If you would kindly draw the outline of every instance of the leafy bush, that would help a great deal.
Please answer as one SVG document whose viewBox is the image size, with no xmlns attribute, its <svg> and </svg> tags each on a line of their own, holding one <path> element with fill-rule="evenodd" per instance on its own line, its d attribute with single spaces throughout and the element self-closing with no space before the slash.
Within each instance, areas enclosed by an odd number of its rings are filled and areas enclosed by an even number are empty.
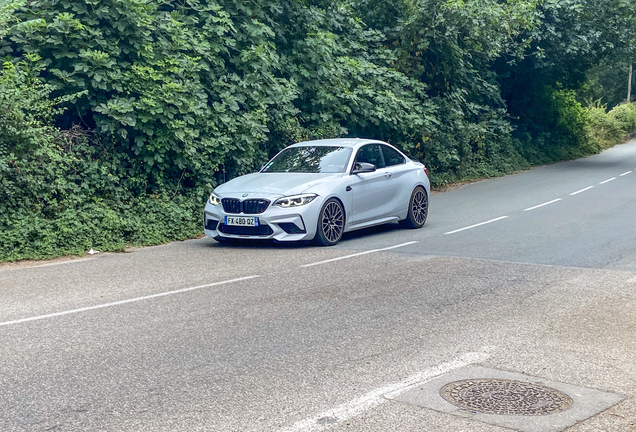
<svg viewBox="0 0 636 432">
<path fill-rule="evenodd" d="M 36 80 L 29 79 L 26 74 L 18 69 L 12 63 L 5 63 L 0 71 L 0 154 L 6 154 L 10 152 L 23 153 L 33 149 L 51 140 L 52 129 L 46 124 L 51 122 L 54 114 L 54 102 L 48 98 L 52 89 Z"/>
<path fill-rule="evenodd" d="M 528 105 L 525 110 L 526 117 L 525 122 L 518 124 L 514 135 L 521 143 L 520 151 L 531 164 L 543 164 L 580 157 L 599 152 L 603 147 L 597 142 L 591 138 L 591 121 L 590 112 L 577 101 L 573 91 L 545 87 Z"/>
<path fill-rule="evenodd" d="M 135 179 L 126 178 L 100 149 L 89 144 L 87 137 L 81 134 L 71 141 L 58 133 L 55 137 L 33 151 L 20 156 L 13 154 L 0 156 L 0 233 L 0 261 L 33 258 L 39 259 L 69 254 L 82 254 L 92 247 L 99 250 L 120 250 L 129 244 L 147 245 L 194 237 L 201 232 L 200 209 L 205 195 L 191 191 L 188 195 L 164 193 L 132 195 Z"/>
<path fill-rule="evenodd" d="M 135 194 L 135 184 L 140 180 L 126 176 L 117 157 L 104 152 L 103 146 L 90 145 L 88 134 L 76 128 L 62 133 L 47 123 L 55 111 L 53 103 L 48 97 L 50 88 L 28 78 L 25 73 L 7 64 L 0 74 L 0 261 L 30 258 L 45 258 L 68 254 L 82 254 L 92 247 L 102 250 L 118 250 L 129 244 L 153 244 L 196 236 L 200 231 L 200 204 L 205 197 L 193 190 L 186 196 L 177 193 Z"/>
<path fill-rule="evenodd" d="M 636 133 L 636 103 L 630 103 L 628 104 L 622 104 L 615 107 L 608 113 L 608 117 L 616 123 L 624 135 L 630 135 Z"/>
<path fill-rule="evenodd" d="M 57 119 L 57 124 L 67 129 L 74 124 L 82 124 L 99 132 L 105 144 L 128 156 L 131 175 L 146 174 L 150 191 L 174 184 L 180 179 L 188 184 L 213 184 L 213 175 L 222 164 L 231 165 L 239 171 L 254 166 L 257 143 L 265 140 L 268 119 L 292 107 L 287 104 L 294 95 L 294 85 L 275 76 L 278 59 L 271 41 L 273 34 L 265 22 L 267 17 L 258 2 L 247 4 L 239 0 L 224 2 L 224 8 L 213 2 L 160 2 L 149 0 L 35 0 L 13 12 L 20 24 L 14 26 L 0 46 L 0 53 L 18 59 L 28 55 L 39 60 L 40 78 L 57 89 L 55 95 L 83 94 L 73 101 L 73 108 Z"/>
<path fill-rule="evenodd" d="M 618 123 L 607 114 L 605 105 L 596 105 L 588 108 L 590 116 L 590 135 L 592 139 L 599 143 L 602 147 L 607 148 L 612 146 L 620 142 L 624 135 L 624 132 Z"/>
<path fill-rule="evenodd" d="M 608 112 L 606 112 L 606 106 L 597 104 L 588 108 L 591 119 L 591 137 L 602 146 L 606 148 L 622 142 L 623 140 L 636 134 L 636 103 L 618 105 Z"/>
</svg>

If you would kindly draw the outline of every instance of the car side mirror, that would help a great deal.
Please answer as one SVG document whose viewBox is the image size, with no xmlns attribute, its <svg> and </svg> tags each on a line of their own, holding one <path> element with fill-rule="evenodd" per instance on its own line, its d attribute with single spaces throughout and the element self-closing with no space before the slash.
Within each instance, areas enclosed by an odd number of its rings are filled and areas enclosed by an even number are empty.
<svg viewBox="0 0 636 432">
<path fill-rule="evenodd" d="M 354 165 L 354 170 L 353 168 L 352 174 L 357 175 L 357 174 L 375 172 L 377 167 L 373 164 L 364 162 L 356 162 Z"/>
</svg>

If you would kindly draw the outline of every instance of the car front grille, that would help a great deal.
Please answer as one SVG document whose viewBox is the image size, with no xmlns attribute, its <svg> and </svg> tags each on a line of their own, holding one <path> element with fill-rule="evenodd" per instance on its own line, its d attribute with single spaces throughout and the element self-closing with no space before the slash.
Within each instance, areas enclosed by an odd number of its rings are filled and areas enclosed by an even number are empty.
<svg viewBox="0 0 636 432">
<path fill-rule="evenodd" d="M 218 227 L 219 231 L 226 234 L 240 235 L 259 236 L 267 236 L 272 235 L 273 231 L 270 226 L 266 225 L 265 224 L 253 227 L 251 226 L 236 226 L 226 225 L 222 223 Z"/>
<path fill-rule="evenodd" d="M 236 214 L 240 213 L 249 214 L 258 214 L 262 213 L 266 210 L 270 203 L 270 201 L 265 199 L 250 199 L 242 201 L 238 199 L 230 198 L 224 198 L 221 200 L 223 208 L 226 213 Z"/>
<path fill-rule="evenodd" d="M 223 206 L 224 211 L 227 213 L 235 213 L 237 214 L 241 212 L 241 201 L 237 199 L 225 198 L 224 197 L 221 201 Z"/>
<path fill-rule="evenodd" d="M 243 206 L 243 212 L 247 214 L 257 214 L 262 213 L 266 210 L 269 205 L 270 201 L 263 199 L 249 199 L 251 200 L 246 200 L 242 202 Z"/>
</svg>

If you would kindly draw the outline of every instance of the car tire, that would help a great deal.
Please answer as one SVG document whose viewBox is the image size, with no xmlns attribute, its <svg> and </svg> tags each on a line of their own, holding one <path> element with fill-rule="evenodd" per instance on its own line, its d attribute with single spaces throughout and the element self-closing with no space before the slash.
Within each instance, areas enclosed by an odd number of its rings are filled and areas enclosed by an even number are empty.
<svg viewBox="0 0 636 432">
<path fill-rule="evenodd" d="M 341 202 L 334 198 L 331 198 L 325 202 L 319 214 L 316 234 L 313 240 L 313 243 L 320 246 L 332 246 L 338 243 L 343 236 L 345 224 L 345 213 Z"/>
<path fill-rule="evenodd" d="M 421 186 L 417 186 L 413 191 L 410 198 L 409 203 L 408 211 L 406 219 L 399 221 L 400 225 L 405 228 L 412 229 L 420 228 L 425 224 L 428 214 L 428 196 L 426 190 Z"/>
</svg>

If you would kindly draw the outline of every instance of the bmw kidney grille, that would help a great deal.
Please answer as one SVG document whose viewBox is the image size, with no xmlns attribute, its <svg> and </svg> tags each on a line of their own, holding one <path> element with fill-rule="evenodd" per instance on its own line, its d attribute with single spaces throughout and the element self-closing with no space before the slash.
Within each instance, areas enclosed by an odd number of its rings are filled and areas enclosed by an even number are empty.
<svg viewBox="0 0 636 432">
<path fill-rule="evenodd" d="M 232 198 L 224 198 L 221 200 L 223 207 L 224 211 L 227 213 L 237 214 L 241 213 L 248 214 L 258 214 L 262 213 L 266 210 L 270 203 L 270 201 L 265 199 L 250 199 L 242 201 L 238 199 Z"/>
</svg>

